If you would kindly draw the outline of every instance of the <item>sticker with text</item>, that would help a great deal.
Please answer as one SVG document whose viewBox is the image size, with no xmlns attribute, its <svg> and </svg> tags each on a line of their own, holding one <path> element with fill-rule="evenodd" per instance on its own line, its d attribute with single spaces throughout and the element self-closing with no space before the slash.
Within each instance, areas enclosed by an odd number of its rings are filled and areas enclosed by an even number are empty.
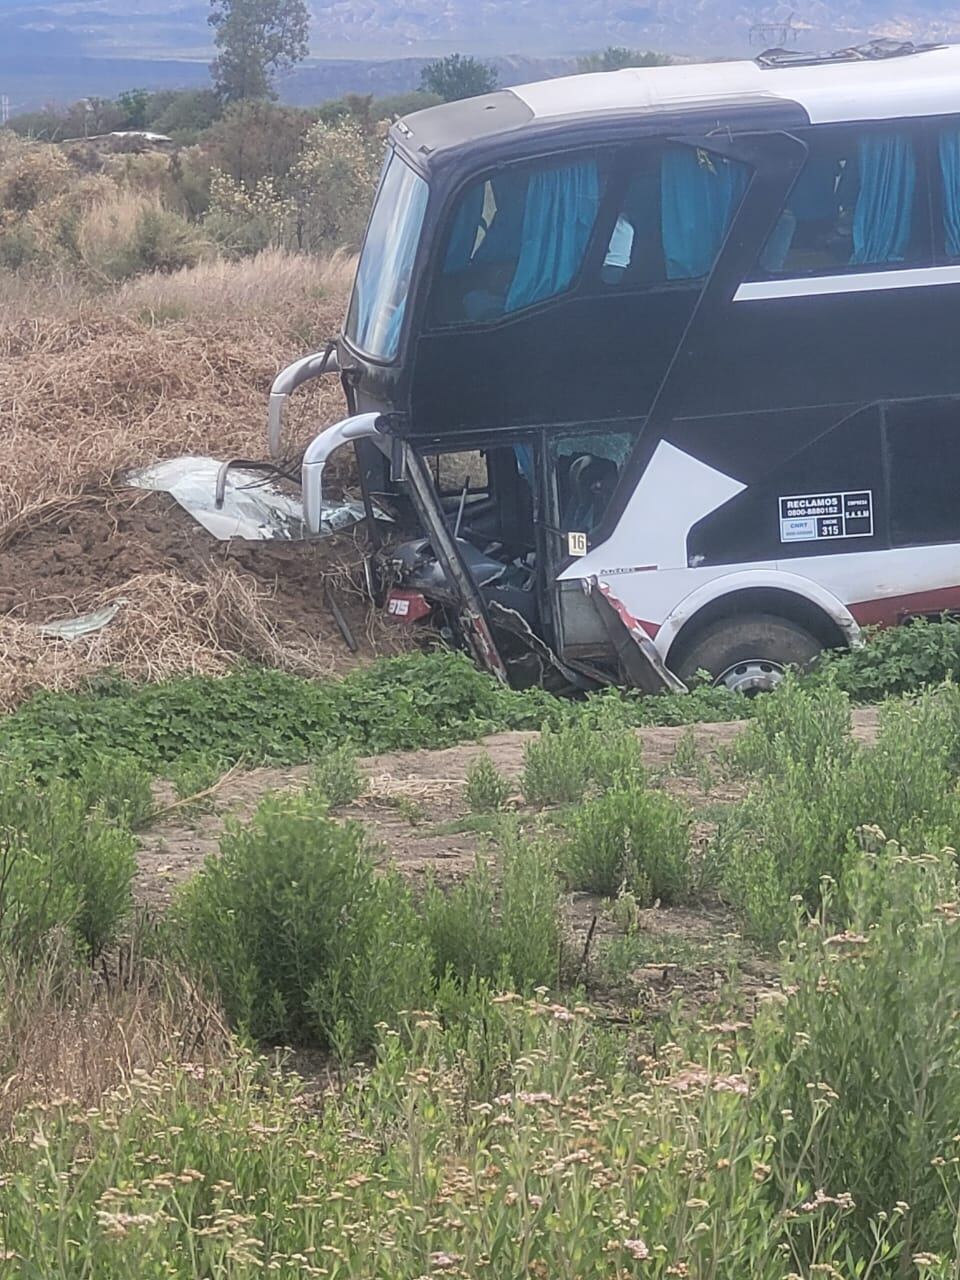
<svg viewBox="0 0 960 1280">
<path fill-rule="evenodd" d="M 873 504 L 872 491 L 851 491 L 853 492 L 779 497 L 780 539 L 783 543 L 818 541 L 872 536 L 874 531 Z"/>
</svg>

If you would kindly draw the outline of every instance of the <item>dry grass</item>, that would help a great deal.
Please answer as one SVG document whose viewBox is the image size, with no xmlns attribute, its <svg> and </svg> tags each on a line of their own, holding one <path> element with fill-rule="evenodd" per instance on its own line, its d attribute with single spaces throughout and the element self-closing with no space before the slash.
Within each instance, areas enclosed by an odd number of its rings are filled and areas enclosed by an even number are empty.
<svg viewBox="0 0 960 1280">
<path fill-rule="evenodd" d="M 102 504 L 106 520 L 123 471 L 157 459 L 188 453 L 218 456 L 264 456 L 268 389 L 279 368 L 320 345 L 339 328 L 356 262 L 344 253 L 323 261 L 273 250 L 243 262 L 210 261 L 172 274 L 145 276 L 116 288 L 98 290 L 67 277 L 33 280 L 0 271 L 0 553 L 15 557 L 24 537 L 44 525 L 68 528 L 71 503 Z M 154 680 L 181 674 L 222 674 L 241 656 L 303 674 L 324 675 L 343 667 L 346 650 L 334 624 L 289 626 L 284 611 L 292 596 L 276 601 L 277 582 L 254 567 L 243 573 L 217 558 L 211 541 L 210 565 L 201 571 L 159 559 L 153 570 L 91 593 L 91 573 L 58 575 L 56 590 L 41 577 L 25 586 L 34 600 L 49 597 L 49 618 L 82 613 L 121 598 L 128 601 L 105 630 L 77 641 L 39 640 L 18 609 L 0 619 L 0 709 L 11 708 L 37 688 L 74 689 L 95 671 L 111 666 L 134 679 Z M 299 394 L 291 418 L 289 452 L 344 411 L 339 382 L 331 378 Z M 375 648 L 376 624 L 365 612 L 350 567 L 317 564 L 326 586 L 352 606 L 351 620 L 366 651 Z M 101 210 L 107 234 L 124 207 L 128 223 L 145 202 L 133 196 Z"/>
<path fill-rule="evenodd" d="M 353 280 L 357 262 L 353 256 L 341 251 L 326 259 L 306 258 L 270 248 L 254 258 L 235 262 L 215 258 L 196 267 L 166 275 L 143 276 L 122 286 L 115 298 L 119 311 L 161 318 L 183 314 L 219 321 L 225 316 L 239 316 L 257 322 L 281 309 L 317 299 L 331 322 L 331 333 L 343 316 L 333 309 L 343 306 Z"/>
<path fill-rule="evenodd" d="M 239 264 L 208 264 L 167 277 L 146 278 L 100 297 L 63 280 L 34 290 L 24 281 L 0 273 L 0 419 L 5 427 L 0 443 L 0 531 L 25 506 L 71 496 L 134 465 L 182 453 L 263 456 L 268 387 L 281 367 L 319 344 L 340 325 L 349 260 L 312 261 L 274 252 Z M 343 406 L 338 385 L 329 378 L 316 392 L 301 397 L 315 427 L 337 418 Z"/>
<path fill-rule="evenodd" d="M 164 1062 L 190 1063 L 198 1073 L 207 1065 L 222 1060 L 229 1049 L 229 1035 L 219 1012 L 186 977 L 166 966 L 135 955 L 136 943 L 130 944 L 118 958 L 112 972 L 95 973 L 70 963 L 69 949 L 52 938 L 49 958 L 29 977 L 13 970 L 0 978 L 0 1136 L 7 1133 L 24 1109 L 68 1100 L 84 1108 L 98 1107 L 105 1095 L 137 1071 L 151 1071 Z"/>
<path fill-rule="evenodd" d="M 150 682 L 188 675 L 224 676 L 240 658 L 315 679 L 334 675 L 353 663 L 331 617 L 325 630 L 308 636 L 284 625 L 275 589 L 251 574 L 240 572 L 230 564 L 212 564 L 194 581 L 174 571 L 141 574 L 92 598 L 77 597 L 67 601 L 50 598 L 50 614 L 68 615 L 120 603 L 115 619 L 99 631 L 70 641 L 38 637 L 37 627 L 9 614 L 0 618 L 0 712 L 12 710 L 38 689 L 65 691 L 79 688 L 96 672 L 111 669 L 131 680 Z M 364 631 L 356 638 L 379 650 L 381 619 L 368 614 Z M 343 581 L 341 569 L 328 575 L 333 583 L 340 581 L 339 597 L 359 593 L 355 583 Z M 316 588 L 323 591 L 322 576 Z"/>
</svg>

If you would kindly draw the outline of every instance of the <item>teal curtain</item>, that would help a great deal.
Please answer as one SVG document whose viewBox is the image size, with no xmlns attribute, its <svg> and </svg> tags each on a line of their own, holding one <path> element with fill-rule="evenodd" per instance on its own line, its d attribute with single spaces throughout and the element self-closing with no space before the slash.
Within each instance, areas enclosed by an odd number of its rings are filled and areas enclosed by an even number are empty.
<svg viewBox="0 0 960 1280">
<path fill-rule="evenodd" d="M 911 140 L 904 135 L 888 134 L 865 138 L 860 141 L 858 153 L 860 186 L 853 218 L 853 265 L 890 264 L 904 261 L 911 241 L 917 174 L 916 160 Z"/>
<path fill-rule="evenodd" d="M 747 189 L 749 172 L 743 165 L 688 147 L 675 147 L 665 152 L 662 161 L 661 201 L 663 244 L 667 279 L 699 279 L 709 274 L 719 253 L 728 229 Z"/>
<path fill-rule="evenodd" d="M 522 227 L 520 253 L 515 273 L 506 298 L 505 312 L 510 313 L 563 293 L 570 287 L 582 265 L 598 215 L 600 199 L 599 171 L 595 161 L 537 172 L 529 178 Z"/>
<path fill-rule="evenodd" d="M 952 257 L 960 257 L 960 130 L 951 129 L 941 132 L 939 143 L 939 149 L 943 188 L 944 218 L 947 254 Z"/>
<path fill-rule="evenodd" d="M 483 216 L 485 189 L 486 184 L 482 182 L 470 187 L 462 197 L 453 225 L 444 268 L 445 274 L 456 274 L 466 269 L 470 264 L 477 246 L 477 240 Z"/>
</svg>

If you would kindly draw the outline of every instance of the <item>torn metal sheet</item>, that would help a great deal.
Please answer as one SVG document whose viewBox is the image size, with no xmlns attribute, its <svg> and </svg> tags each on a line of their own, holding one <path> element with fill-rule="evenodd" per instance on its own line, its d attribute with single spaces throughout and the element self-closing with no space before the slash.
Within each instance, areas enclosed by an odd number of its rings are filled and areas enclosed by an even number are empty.
<svg viewBox="0 0 960 1280">
<path fill-rule="evenodd" d="M 607 584 L 594 577 L 585 580 L 585 588 L 592 598 L 603 621 L 622 667 L 631 684 L 645 693 L 658 693 L 666 691 L 687 693 L 688 688 L 665 664 L 655 645 L 641 624 L 612 592 Z"/>
<path fill-rule="evenodd" d="M 217 480 L 222 464 L 214 458 L 188 456 L 158 463 L 128 474 L 126 480 L 132 487 L 167 493 L 211 534 L 219 540 L 274 541 L 299 541 L 307 537 L 302 501 L 299 497 L 285 491 L 276 480 L 242 468 L 233 469 L 227 476 L 223 505 L 218 507 L 216 499 Z M 347 529 L 366 518 L 362 503 L 346 502 L 338 504 L 323 504 L 321 533 L 328 536 Z M 375 518 L 389 521 L 391 517 L 374 507 Z"/>
<path fill-rule="evenodd" d="M 538 636 L 520 613 L 503 605 L 495 600 L 487 602 L 492 622 L 497 626 L 520 638 L 540 662 L 541 677 L 539 681 L 542 685 L 545 668 L 553 668 L 574 688 L 585 691 L 593 687 L 592 683 L 559 659 L 552 649 Z"/>
<path fill-rule="evenodd" d="M 38 626 L 37 630 L 43 637 L 60 639 L 71 641 L 94 633 L 105 628 L 117 615 L 122 607 L 128 602 L 119 600 L 111 604 L 88 614 L 69 619 L 52 621 Z"/>
</svg>

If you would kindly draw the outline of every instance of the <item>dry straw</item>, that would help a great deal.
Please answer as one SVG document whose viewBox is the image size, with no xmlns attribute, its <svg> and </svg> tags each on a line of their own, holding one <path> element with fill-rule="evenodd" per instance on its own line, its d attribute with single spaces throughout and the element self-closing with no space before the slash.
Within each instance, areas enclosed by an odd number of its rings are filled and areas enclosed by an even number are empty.
<svg viewBox="0 0 960 1280">
<path fill-rule="evenodd" d="M 344 254 L 323 261 L 273 250 L 242 262 L 209 261 L 189 270 L 139 278 L 117 289 L 96 291 L 68 278 L 34 281 L 0 271 L 0 551 L 16 554 L 17 541 L 45 524 L 62 525 L 72 503 L 111 502 L 123 471 L 155 459 L 186 454 L 263 457 L 267 393 L 277 370 L 306 351 L 317 349 L 339 326 L 355 262 Z M 209 562 L 195 570 L 163 565 L 91 595 L 88 580 L 71 595 L 68 584 L 50 604 L 50 617 L 70 616 L 122 599 L 127 602 L 105 630 L 71 643 L 39 639 L 18 610 L 0 619 L 0 708 L 11 708 L 36 688 L 73 689 L 96 670 L 112 667 L 132 678 L 154 680 L 185 673 L 222 674 L 241 656 L 307 675 L 330 674 L 343 666 L 348 653 L 335 624 L 298 630 L 284 614 L 275 579 L 232 567 L 211 541 Z M 317 557 L 316 591 L 330 590 L 345 603 L 362 648 L 376 648 L 382 634 L 362 595 L 359 549 L 326 565 Z M 337 379 L 327 379 L 298 396 L 287 445 L 292 457 L 308 436 L 345 412 Z M 40 581 L 31 588 L 35 601 L 47 593 Z"/>
<path fill-rule="evenodd" d="M 115 957 L 113 969 L 96 975 L 84 967 L 70 964 L 72 953 L 64 936 L 53 936 L 44 962 L 27 977 L 13 969 L 0 975 L 0 1138 L 7 1134 L 25 1108 L 69 1101 L 83 1108 L 98 1107 L 107 1094 L 135 1072 L 151 1072 L 163 1063 L 180 1062 L 197 1074 L 224 1058 L 230 1047 L 229 1034 L 220 1013 L 189 979 L 170 967 L 140 955 L 137 938 Z"/>
</svg>

